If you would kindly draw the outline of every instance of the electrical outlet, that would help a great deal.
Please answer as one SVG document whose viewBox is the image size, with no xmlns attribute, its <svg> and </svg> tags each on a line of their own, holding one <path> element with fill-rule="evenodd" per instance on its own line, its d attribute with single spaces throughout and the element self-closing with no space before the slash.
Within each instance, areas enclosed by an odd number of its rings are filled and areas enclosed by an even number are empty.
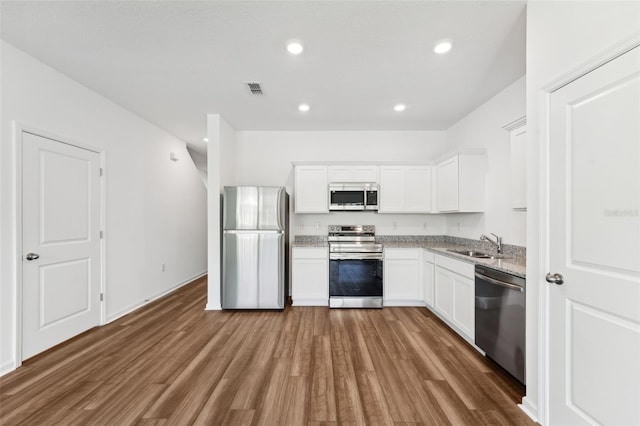
<svg viewBox="0 0 640 426">
<path fill-rule="evenodd" d="M 167 264 L 163 263 L 161 265 L 161 272 L 165 272 L 166 270 L 166 265 Z"/>
</svg>

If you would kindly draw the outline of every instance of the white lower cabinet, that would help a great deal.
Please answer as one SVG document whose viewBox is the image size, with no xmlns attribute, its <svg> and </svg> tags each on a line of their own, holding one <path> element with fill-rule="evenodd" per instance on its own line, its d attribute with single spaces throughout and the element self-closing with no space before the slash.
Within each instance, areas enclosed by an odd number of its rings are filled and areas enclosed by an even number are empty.
<svg viewBox="0 0 640 426">
<path fill-rule="evenodd" d="M 450 320 L 453 316 L 453 274 L 446 270 L 439 267 L 435 267 L 435 301 L 434 305 L 435 311 L 445 319 Z"/>
<path fill-rule="evenodd" d="M 329 277 L 328 248 L 308 247 L 292 247 L 292 304 L 295 306 L 328 306 L 329 298 Z"/>
<path fill-rule="evenodd" d="M 422 276 L 423 288 L 422 299 L 427 307 L 432 308 L 434 305 L 435 275 L 434 254 L 430 251 L 424 250 L 423 253 L 423 265 Z"/>
<path fill-rule="evenodd" d="M 423 306 L 422 298 L 422 249 L 418 248 L 385 248 L 384 253 L 384 297 L 383 302 L 384 306 Z"/>
<path fill-rule="evenodd" d="M 456 331 L 469 341 L 473 343 L 475 339 L 475 314 L 474 307 L 475 301 L 474 272 L 474 265 L 469 263 L 442 256 L 435 255 L 435 301 L 434 308 L 436 313 L 453 326 Z"/>
</svg>

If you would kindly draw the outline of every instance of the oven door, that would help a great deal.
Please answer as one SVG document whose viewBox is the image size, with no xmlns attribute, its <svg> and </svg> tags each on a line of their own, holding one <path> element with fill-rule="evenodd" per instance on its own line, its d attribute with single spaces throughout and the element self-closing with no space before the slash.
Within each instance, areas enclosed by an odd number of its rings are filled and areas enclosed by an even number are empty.
<svg viewBox="0 0 640 426">
<path fill-rule="evenodd" d="M 382 259 L 376 258 L 361 258 L 357 255 L 349 254 L 331 257 L 329 263 L 329 295 L 330 307 L 335 308 L 382 308 L 383 287 Z"/>
</svg>

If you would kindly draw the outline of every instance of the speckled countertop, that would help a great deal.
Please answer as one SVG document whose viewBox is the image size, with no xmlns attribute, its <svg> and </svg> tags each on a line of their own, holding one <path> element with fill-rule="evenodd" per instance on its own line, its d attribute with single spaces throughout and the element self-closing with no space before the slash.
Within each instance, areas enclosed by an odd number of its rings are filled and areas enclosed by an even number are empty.
<svg viewBox="0 0 640 426">
<path fill-rule="evenodd" d="M 526 270 L 526 249 L 520 246 L 504 245 L 503 252 L 507 259 L 491 259 L 473 258 L 460 254 L 454 253 L 448 250 L 476 250 L 488 253 L 495 253 L 495 249 L 483 241 L 446 236 L 379 236 L 375 239 L 386 248 L 423 248 L 435 253 L 473 264 L 481 264 L 491 268 L 525 278 Z M 326 236 L 296 236 L 293 247 L 328 247 Z"/>
<path fill-rule="evenodd" d="M 302 235 L 304 236 L 296 235 L 293 244 L 292 242 L 292 247 L 328 247 L 328 242 L 326 236 L 310 236 Z"/>
</svg>

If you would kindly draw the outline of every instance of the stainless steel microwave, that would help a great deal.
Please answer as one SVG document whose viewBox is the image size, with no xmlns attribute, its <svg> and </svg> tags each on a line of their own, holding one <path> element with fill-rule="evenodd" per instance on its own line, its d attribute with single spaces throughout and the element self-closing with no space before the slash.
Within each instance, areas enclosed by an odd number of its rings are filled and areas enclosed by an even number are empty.
<svg viewBox="0 0 640 426">
<path fill-rule="evenodd" d="M 378 183 L 333 183 L 329 185 L 329 211 L 361 211 L 365 210 L 378 211 Z"/>
</svg>

